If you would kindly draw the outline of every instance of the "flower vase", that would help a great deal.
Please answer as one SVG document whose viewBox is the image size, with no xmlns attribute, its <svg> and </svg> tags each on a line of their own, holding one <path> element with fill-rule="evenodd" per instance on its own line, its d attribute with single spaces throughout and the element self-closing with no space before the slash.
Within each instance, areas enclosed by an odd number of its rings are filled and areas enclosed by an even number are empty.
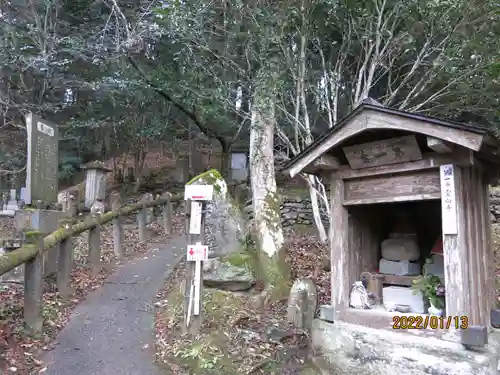
<svg viewBox="0 0 500 375">
<path fill-rule="evenodd" d="M 428 309 L 428 313 L 432 316 L 443 316 L 444 314 L 444 309 L 442 309 L 435 307 L 430 301 L 430 306 Z"/>
</svg>

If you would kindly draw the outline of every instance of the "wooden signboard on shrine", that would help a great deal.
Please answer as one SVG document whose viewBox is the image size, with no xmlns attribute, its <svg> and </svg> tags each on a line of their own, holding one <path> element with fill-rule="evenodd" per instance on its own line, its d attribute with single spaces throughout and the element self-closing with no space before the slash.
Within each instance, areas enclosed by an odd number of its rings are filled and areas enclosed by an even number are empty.
<svg viewBox="0 0 500 375">
<path fill-rule="evenodd" d="M 343 150 L 351 168 L 358 169 L 372 167 L 382 165 L 386 165 L 422 159 L 422 154 L 418 146 L 418 144 L 414 135 L 381 140 L 352 146 L 343 148 Z"/>
</svg>

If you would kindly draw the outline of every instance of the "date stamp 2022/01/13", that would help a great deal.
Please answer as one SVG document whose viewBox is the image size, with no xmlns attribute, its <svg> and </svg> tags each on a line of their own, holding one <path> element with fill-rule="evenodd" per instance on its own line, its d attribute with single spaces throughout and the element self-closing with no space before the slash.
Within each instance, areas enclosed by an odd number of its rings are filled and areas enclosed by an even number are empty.
<svg viewBox="0 0 500 375">
<path fill-rule="evenodd" d="M 397 329 L 467 329 L 469 325 L 468 317 L 464 316 L 449 316 L 445 317 L 435 316 L 413 315 L 407 315 L 403 316 L 394 316 L 392 328 Z"/>
</svg>

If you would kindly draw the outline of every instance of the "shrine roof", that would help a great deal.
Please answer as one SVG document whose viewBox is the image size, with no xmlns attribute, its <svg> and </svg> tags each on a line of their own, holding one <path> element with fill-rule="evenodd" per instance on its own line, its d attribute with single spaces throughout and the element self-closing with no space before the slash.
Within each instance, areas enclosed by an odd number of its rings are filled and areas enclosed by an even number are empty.
<svg viewBox="0 0 500 375">
<path fill-rule="evenodd" d="M 330 129 L 315 140 L 306 148 L 283 166 L 283 171 L 293 177 L 299 173 L 320 156 L 344 145 L 348 139 L 355 137 L 365 132 L 379 132 L 390 131 L 404 133 L 420 134 L 441 140 L 450 144 L 454 144 L 482 154 L 489 154 L 495 160 L 500 153 L 500 142 L 488 128 L 481 126 L 459 123 L 438 118 L 385 107 L 373 99 L 367 98 L 349 114 L 340 120 Z"/>
</svg>

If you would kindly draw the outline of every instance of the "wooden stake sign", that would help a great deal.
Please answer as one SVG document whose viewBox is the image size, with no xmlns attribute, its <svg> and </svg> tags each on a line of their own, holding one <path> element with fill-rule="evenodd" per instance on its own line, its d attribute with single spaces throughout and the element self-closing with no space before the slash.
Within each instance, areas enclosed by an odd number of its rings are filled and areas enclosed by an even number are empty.
<svg viewBox="0 0 500 375">
<path fill-rule="evenodd" d="M 200 315 L 200 286 L 202 282 L 201 277 L 201 263 L 208 259 L 208 246 L 202 245 L 199 241 L 194 245 L 187 245 L 187 262 L 195 262 L 194 288 L 193 289 L 194 294 L 194 298 L 192 298 L 193 303 L 193 314 L 196 316 Z M 188 311 L 188 316 L 189 316 L 191 311 Z"/>
<path fill-rule="evenodd" d="M 190 219 L 189 234 L 197 234 L 197 235 L 201 234 L 201 230 L 202 210 L 202 202 L 195 201 L 191 201 L 191 214 Z"/>
<path fill-rule="evenodd" d="M 204 237 L 204 216 L 203 209 L 206 201 L 212 199 L 213 193 L 213 185 L 186 185 L 185 190 L 186 210 L 186 220 L 187 248 L 186 257 L 187 263 L 186 268 L 185 299 L 184 303 L 185 321 L 185 330 L 190 333 L 195 333 L 201 326 L 203 319 L 202 299 L 203 293 L 203 284 L 202 273 L 203 261 L 208 260 L 208 246 L 202 244 Z"/>
</svg>

